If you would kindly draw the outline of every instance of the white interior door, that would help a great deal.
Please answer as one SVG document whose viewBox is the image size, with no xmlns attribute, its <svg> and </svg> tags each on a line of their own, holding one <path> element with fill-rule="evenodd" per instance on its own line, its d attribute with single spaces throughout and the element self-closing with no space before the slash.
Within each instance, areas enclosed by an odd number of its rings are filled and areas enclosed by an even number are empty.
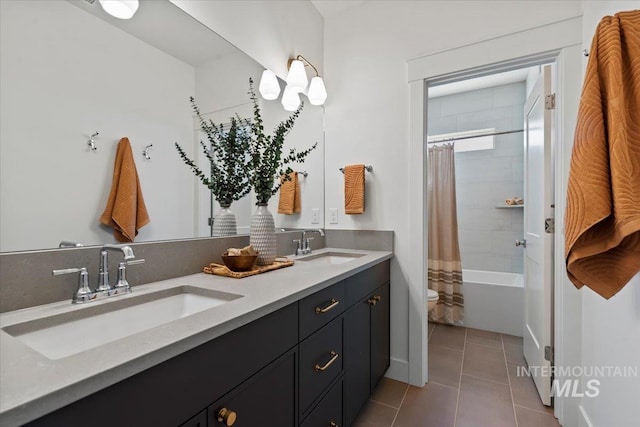
<svg viewBox="0 0 640 427">
<path fill-rule="evenodd" d="M 552 109 L 545 108 L 545 97 L 551 94 L 551 65 L 543 66 L 539 77 L 525 104 L 524 113 L 525 150 L 524 155 L 524 237 L 526 244 L 524 251 L 525 319 L 524 342 L 524 355 L 529 367 L 545 367 L 531 369 L 540 398 L 545 405 L 551 405 L 550 389 L 551 385 L 551 377 L 547 375 L 551 362 L 545 358 L 545 346 L 552 346 L 553 286 L 553 234 L 545 232 L 545 218 L 553 218 L 553 174 L 551 152 Z"/>
</svg>

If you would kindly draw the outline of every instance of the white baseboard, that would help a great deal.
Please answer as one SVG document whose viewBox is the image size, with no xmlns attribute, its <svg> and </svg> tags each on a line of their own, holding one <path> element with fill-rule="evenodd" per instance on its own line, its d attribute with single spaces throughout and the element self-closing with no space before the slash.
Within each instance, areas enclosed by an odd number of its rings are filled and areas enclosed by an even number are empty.
<svg viewBox="0 0 640 427">
<path fill-rule="evenodd" d="M 409 369 L 407 361 L 393 358 L 391 358 L 390 362 L 390 366 L 385 374 L 385 377 L 406 383 L 408 383 L 409 375 Z"/>
<path fill-rule="evenodd" d="M 592 423 L 587 414 L 586 411 L 582 405 L 578 405 L 580 417 L 579 423 L 579 427 L 594 427 L 593 423 Z"/>
</svg>

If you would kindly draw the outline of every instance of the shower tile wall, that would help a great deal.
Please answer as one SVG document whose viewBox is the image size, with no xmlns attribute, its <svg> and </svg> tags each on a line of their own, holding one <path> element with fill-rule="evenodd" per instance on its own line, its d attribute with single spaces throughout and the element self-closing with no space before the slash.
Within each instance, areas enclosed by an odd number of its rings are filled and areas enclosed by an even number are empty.
<svg viewBox="0 0 640 427">
<path fill-rule="evenodd" d="M 516 196 L 523 197 L 523 133 L 496 136 L 494 149 L 456 153 L 456 183 L 459 235 L 462 263 L 464 269 L 469 269 L 523 273 L 523 255 L 521 249 L 515 247 L 515 240 L 523 238 L 523 209 L 497 209 L 496 205 L 504 205 L 504 200 Z M 525 82 L 511 84 L 429 99 L 428 110 L 428 134 L 432 135 L 487 128 L 495 128 L 497 132 L 523 128 L 523 107 L 525 100 Z"/>
</svg>

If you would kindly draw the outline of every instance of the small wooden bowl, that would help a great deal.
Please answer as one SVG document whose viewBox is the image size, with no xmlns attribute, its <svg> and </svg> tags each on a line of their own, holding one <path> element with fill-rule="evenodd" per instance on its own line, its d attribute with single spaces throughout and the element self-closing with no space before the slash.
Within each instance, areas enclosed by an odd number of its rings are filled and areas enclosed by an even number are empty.
<svg viewBox="0 0 640 427">
<path fill-rule="evenodd" d="M 252 270 L 257 260 L 258 255 L 245 255 L 231 256 L 224 254 L 222 256 L 222 260 L 226 267 L 235 272 L 239 272 Z"/>
</svg>

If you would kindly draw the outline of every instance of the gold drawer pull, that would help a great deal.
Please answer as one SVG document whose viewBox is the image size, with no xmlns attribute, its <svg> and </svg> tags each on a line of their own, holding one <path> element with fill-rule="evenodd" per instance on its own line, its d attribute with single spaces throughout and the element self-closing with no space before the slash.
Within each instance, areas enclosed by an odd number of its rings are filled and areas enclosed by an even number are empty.
<svg viewBox="0 0 640 427">
<path fill-rule="evenodd" d="M 231 427 L 235 423 L 237 418 L 237 414 L 233 411 L 231 411 L 226 408 L 223 408 L 218 411 L 217 418 L 218 422 L 222 423 L 227 426 Z"/>
<path fill-rule="evenodd" d="M 380 302 L 382 299 L 382 297 L 378 295 L 373 297 L 377 302 Z"/>
<path fill-rule="evenodd" d="M 331 421 L 329 427 L 339 427 L 338 424 L 337 424 L 333 421 Z"/>
<path fill-rule="evenodd" d="M 339 301 L 335 299 L 332 298 L 329 305 L 323 308 L 317 307 L 315 309 L 316 314 L 326 313 L 335 307 L 339 304 Z"/>
<path fill-rule="evenodd" d="M 339 356 L 335 351 L 331 351 L 329 355 L 331 356 L 330 360 L 323 366 L 318 365 L 320 364 L 316 364 L 314 368 L 317 371 L 324 371 L 327 369 L 336 361 Z"/>
<path fill-rule="evenodd" d="M 367 301 L 370 305 L 375 306 L 378 302 L 378 300 L 373 297 L 371 299 L 370 297 Z"/>
</svg>

